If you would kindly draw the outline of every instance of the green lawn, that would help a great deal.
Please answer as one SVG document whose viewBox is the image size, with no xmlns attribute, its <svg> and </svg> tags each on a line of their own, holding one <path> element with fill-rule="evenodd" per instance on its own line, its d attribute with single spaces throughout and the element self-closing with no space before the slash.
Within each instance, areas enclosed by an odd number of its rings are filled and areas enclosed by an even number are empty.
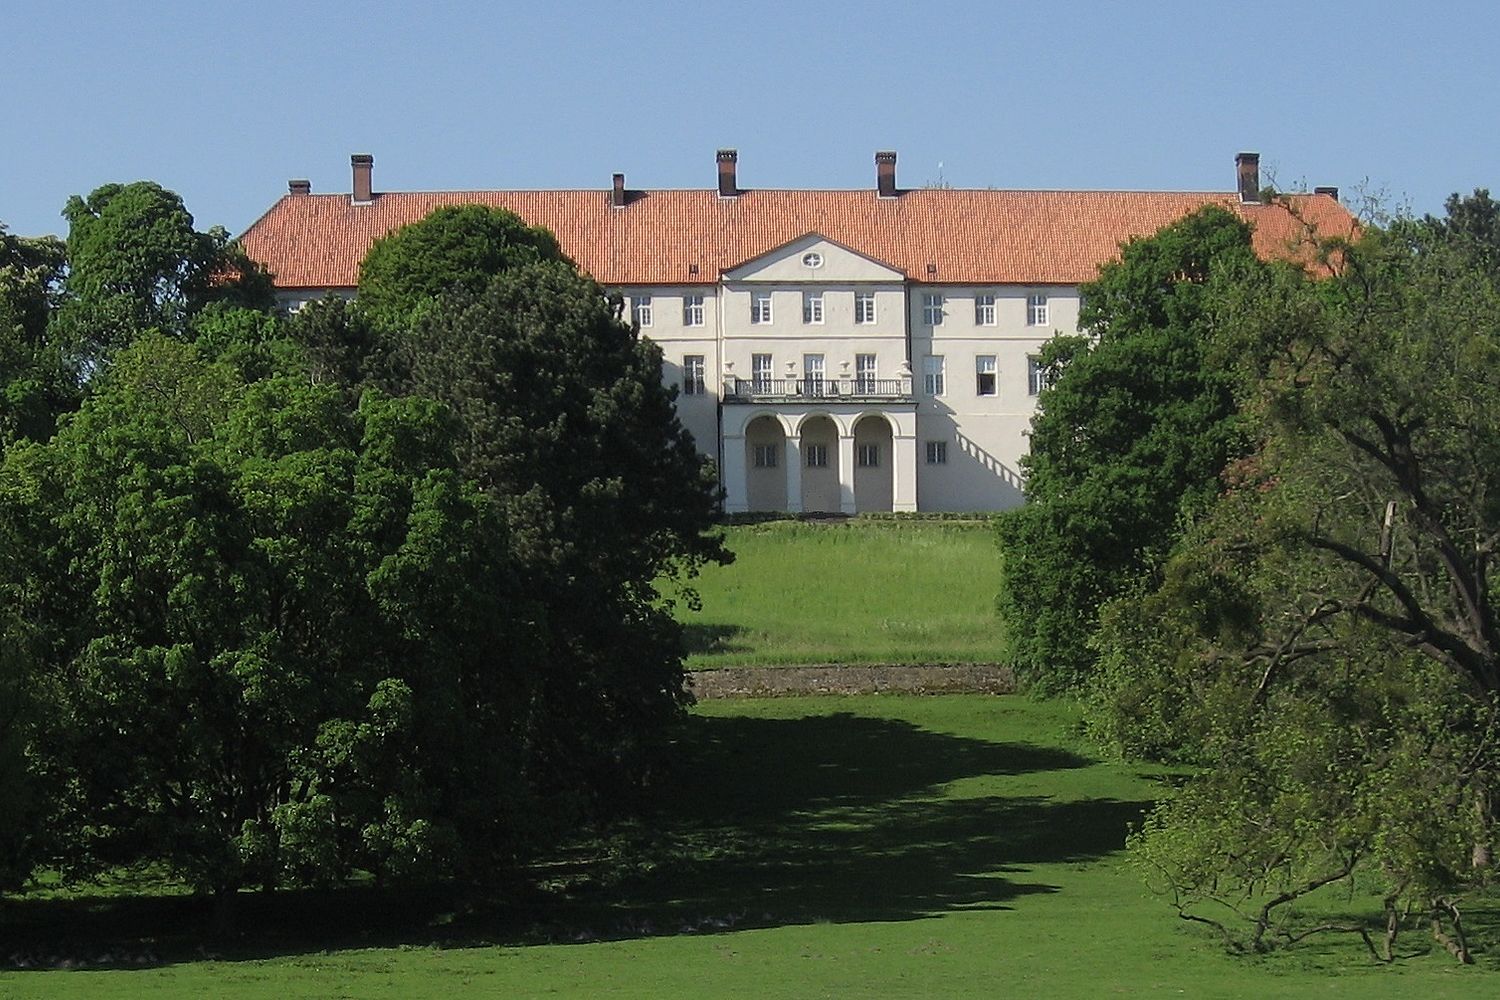
<svg viewBox="0 0 1500 1000">
<path fill-rule="evenodd" d="M 693 613 L 680 601 L 676 612 L 688 631 L 690 669 L 751 664 L 782 665 L 836 663 L 987 662 L 997 660 L 1000 631 L 993 604 L 998 572 L 994 532 L 983 522 L 853 521 L 839 523 L 779 521 L 728 528 L 727 541 L 737 560 L 727 567 L 709 567 L 694 585 L 702 599 L 702 611 Z"/>
<path fill-rule="evenodd" d="M 194 901 L 175 899 L 27 901 L 9 906 L 0 929 L 7 948 L 49 931 L 69 942 L 132 933 L 166 917 L 180 938 L 155 943 L 165 962 L 143 970 L 0 973 L 0 997 L 445 997 L 457 994 L 514 997 L 1092 997 L 1101 996 L 1447 998 L 1492 997 L 1500 987 L 1497 949 L 1481 953 L 1477 967 L 1460 967 L 1416 932 L 1403 943 L 1422 952 L 1389 968 L 1375 965 L 1355 940 L 1334 937 L 1270 958 L 1235 959 L 1145 891 L 1118 851 L 1124 832 L 1160 787 L 1159 770 L 1095 762 L 1076 740 L 1069 710 L 1020 698 L 867 696 L 707 703 L 696 709 L 681 738 L 688 765 L 652 814 L 601 845 L 579 845 L 536 871 L 541 886 L 505 909 L 466 913 L 433 898 L 358 892 L 247 903 L 245 943 L 230 955 L 201 957 L 193 940 Z M 1496 940 L 1500 910 L 1471 903 L 1467 911 L 1473 936 Z"/>
</svg>

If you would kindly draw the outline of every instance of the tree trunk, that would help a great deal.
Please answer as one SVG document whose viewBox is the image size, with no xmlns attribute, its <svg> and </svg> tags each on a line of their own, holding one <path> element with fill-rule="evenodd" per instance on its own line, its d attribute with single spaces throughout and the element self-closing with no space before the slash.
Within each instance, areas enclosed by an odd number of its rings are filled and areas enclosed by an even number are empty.
<svg viewBox="0 0 1500 1000">
<path fill-rule="evenodd" d="M 1493 864 L 1493 819 L 1487 786 L 1481 781 L 1476 783 L 1478 792 L 1475 802 L 1475 808 L 1479 824 L 1480 834 L 1472 848 L 1471 864 L 1474 869 L 1482 871 L 1490 869 Z"/>
<path fill-rule="evenodd" d="M 1474 960 L 1468 948 L 1466 938 L 1462 926 L 1460 912 L 1454 903 L 1445 899 L 1437 899 L 1432 902 L 1431 925 L 1434 938 L 1443 945 L 1450 954 L 1464 964 L 1473 964 Z M 1453 936 L 1448 935 L 1443 928 L 1443 916 L 1449 917 L 1453 927 Z"/>
<path fill-rule="evenodd" d="M 210 932 L 214 940 L 225 941 L 234 936 L 237 911 L 237 889 L 221 887 L 214 892 Z"/>
</svg>

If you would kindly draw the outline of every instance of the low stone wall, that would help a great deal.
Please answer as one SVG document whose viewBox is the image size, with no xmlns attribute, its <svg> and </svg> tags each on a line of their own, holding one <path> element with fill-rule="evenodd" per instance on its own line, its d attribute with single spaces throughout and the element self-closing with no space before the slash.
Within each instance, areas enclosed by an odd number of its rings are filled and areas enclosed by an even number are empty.
<svg viewBox="0 0 1500 1000">
<path fill-rule="evenodd" d="M 877 664 L 856 666 L 840 665 L 746 667 L 729 667 L 687 673 L 689 687 L 699 700 L 727 698 L 794 696 L 798 695 L 895 693 L 904 694 L 935 694 L 958 693 L 1007 694 L 1015 692 L 1014 676 L 1009 668 L 999 664 Z"/>
</svg>

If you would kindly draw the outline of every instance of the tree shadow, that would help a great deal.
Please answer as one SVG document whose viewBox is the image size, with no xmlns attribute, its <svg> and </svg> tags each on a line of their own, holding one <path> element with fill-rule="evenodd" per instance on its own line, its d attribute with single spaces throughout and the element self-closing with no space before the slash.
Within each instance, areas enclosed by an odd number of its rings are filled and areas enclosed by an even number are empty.
<svg viewBox="0 0 1500 1000">
<path fill-rule="evenodd" d="M 841 713 L 792 719 L 694 718 L 680 745 L 686 767 L 671 786 L 669 799 L 618 835 L 612 854 L 630 860 L 566 893 L 568 919 L 548 936 L 568 940 L 568 926 L 584 927 L 585 937 L 688 932 L 806 923 L 910 920 L 958 909 L 1005 909 L 1019 896 L 1058 891 L 1056 886 L 1013 879 L 1026 864 L 1096 859 L 1122 848 L 1128 825 L 1139 820 L 1150 803 L 1101 800 L 1058 802 L 1035 796 L 945 797 L 944 786 L 966 779 L 1082 768 L 1094 762 L 1067 751 L 1018 743 L 996 743 L 928 731 L 906 722 Z"/>
<path fill-rule="evenodd" d="M 1030 894 L 1059 892 L 1058 886 L 1018 878 L 1029 864 L 1093 860 L 1120 849 L 1129 824 L 1139 819 L 1149 803 L 1111 800 L 1055 801 L 1034 795 L 951 795 L 950 782 L 1088 767 L 1093 762 L 1064 750 L 939 734 L 903 721 L 841 713 L 788 719 L 690 717 L 678 741 L 680 769 L 636 820 L 559 850 L 529 871 L 529 881 L 499 899 L 443 886 L 401 891 L 365 887 L 241 896 L 240 937 L 228 946 L 209 945 L 202 935 L 209 903 L 190 897 L 20 899 L 0 905 L 0 964 L 56 967 L 63 960 L 91 966 L 158 964 L 203 958 L 260 958 L 338 948 L 424 944 L 465 945 L 584 941 L 826 922 L 902 921 L 966 909 L 1008 909 Z"/>
<path fill-rule="evenodd" d="M 695 622 L 682 623 L 683 640 L 687 654 L 717 654 L 746 652 L 751 648 L 744 643 L 732 641 L 746 630 L 741 626 L 732 624 Z"/>
</svg>

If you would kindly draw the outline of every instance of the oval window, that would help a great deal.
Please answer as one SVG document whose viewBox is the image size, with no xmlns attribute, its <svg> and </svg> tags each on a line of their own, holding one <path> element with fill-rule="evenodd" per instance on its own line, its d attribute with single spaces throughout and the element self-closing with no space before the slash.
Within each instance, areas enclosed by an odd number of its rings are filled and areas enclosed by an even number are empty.
<svg viewBox="0 0 1500 1000">
<path fill-rule="evenodd" d="M 802 258 L 803 265 L 809 268 L 817 268 L 822 266 L 823 262 L 823 258 L 821 254 L 817 252 L 807 252 Z"/>
</svg>

